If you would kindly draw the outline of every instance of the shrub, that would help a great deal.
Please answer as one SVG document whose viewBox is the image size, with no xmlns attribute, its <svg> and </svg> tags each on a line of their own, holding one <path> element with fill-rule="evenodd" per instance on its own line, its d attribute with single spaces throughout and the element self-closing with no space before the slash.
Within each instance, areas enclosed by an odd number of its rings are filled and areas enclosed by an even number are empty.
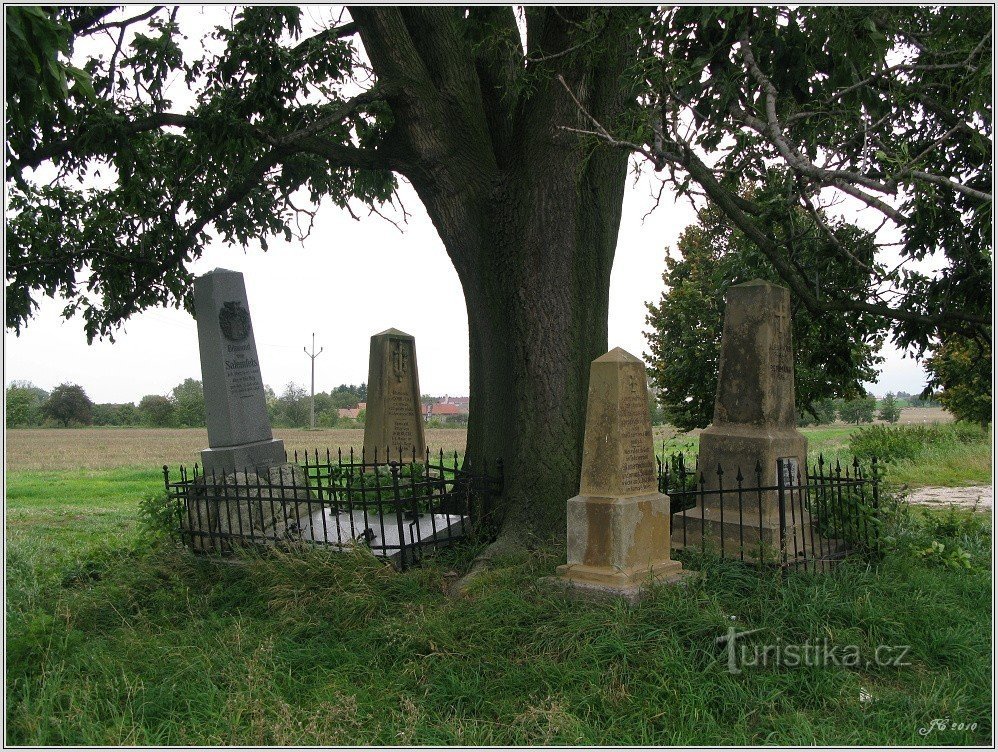
<svg viewBox="0 0 998 752">
<path fill-rule="evenodd" d="M 386 502 L 394 498 L 394 480 L 389 466 L 380 465 L 361 474 L 351 474 L 338 467 L 333 467 L 327 481 L 331 490 L 336 489 L 339 500 L 358 502 L 364 501 L 375 502 L 379 498 Z M 402 499 L 425 493 L 425 485 L 428 479 L 425 466 L 417 461 L 400 465 L 398 475 L 399 494 Z"/>
<path fill-rule="evenodd" d="M 991 533 L 985 516 L 951 506 L 943 512 L 922 509 L 916 511 L 904 504 L 907 517 L 886 540 L 890 548 L 901 555 L 914 557 L 929 565 L 958 570 L 987 570 L 990 566 L 991 544 Z"/>
<path fill-rule="evenodd" d="M 177 527 L 178 523 L 174 505 L 165 492 L 151 493 L 145 495 L 139 504 L 139 525 L 144 539 L 151 541 L 167 538 L 172 539 L 177 538 Z"/>
<path fill-rule="evenodd" d="M 883 420 L 892 424 L 897 423 L 900 418 L 901 410 L 893 394 L 889 393 L 882 400 L 879 413 L 879 417 Z"/>
<path fill-rule="evenodd" d="M 949 425 L 929 425 L 891 426 L 877 425 L 860 429 L 850 439 L 850 451 L 858 457 L 866 458 L 875 457 L 885 462 L 910 461 L 915 460 L 924 455 L 930 448 L 952 443 L 967 444 L 976 444 L 988 442 L 987 432 L 978 425 L 963 423 Z"/>
<path fill-rule="evenodd" d="M 859 398 L 845 401 L 839 409 L 839 416 L 845 423 L 869 423 L 873 421 L 876 408 L 876 400 L 872 397 L 857 397 Z"/>
<path fill-rule="evenodd" d="M 146 395 L 139 401 L 138 410 L 144 423 L 154 427 L 164 427 L 172 425 L 175 407 L 174 403 L 167 397 L 160 395 Z"/>
</svg>

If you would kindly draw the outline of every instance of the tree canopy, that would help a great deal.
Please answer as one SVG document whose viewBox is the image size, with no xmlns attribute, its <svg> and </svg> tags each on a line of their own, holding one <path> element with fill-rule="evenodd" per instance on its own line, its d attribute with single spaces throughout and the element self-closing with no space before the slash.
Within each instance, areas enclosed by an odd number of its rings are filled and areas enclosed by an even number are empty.
<svg viewBox="0 0 998 752">
<path fill-rule="evenodd" d="M 156 394 L 142 396 L 137 408 L 145 424 L 156 427 L 165 427 L 174 425 L 174 416 L 177 405 L 168 397 Z"/>
<path fill-rule="evenodd" d="M 880 408 L 878 414 L 879 418 L 891 424 L 897 423 L 901 416 L 901 409 L 892 393 L 887 393 L 884 397 L 880 404 Z"/>
<path fill-rule="evenodd" d="M 358 57 L 352 44 L 337 37 L 356 28 L 326 30 L 302 42 L 301 8 L 248 7 L 235 12 L 231 27 L 218 26 L 207 34 L 210 50 L 192 59 L 184 56 L 178 8 L 159 8 L 116 21 L 107 20 L 114 8 L 48 8 L 43 19 L 38 8 L 6 8 L 8 38 L 18 42 L 20 28 L 41 28 L 47 35 L 37 52 L 47 85 L 39 90 L 37 76 L 18 75 L 34 63 L 26 57 L 9 77 L 7 158 L 11 214 L 7 227 L 7 326 L 21 328 L 36 305 L 34 290 L 68 298 L 67 314 L 82 313 L 88 337 L 108 334 L 129 315 L 150 306 L 183 303 L 193 281 L 186 266 L 214 236 L 242 245 L 280 233 L 289 239 L 309 231 L 297 222 L 324 197 L 343 207 L 351 199 L 374 206 L 390 199 L 395 186 L 391 159 L 369 148 L 383 136 L 384 107 L 377 104 L 379 89 L 350 98 L 341 91 L 352 80 Z M 59 171 L 55 183 L 37 183 L 30 171 L 48 162 Z M 66 53 L 91 41 L 80 68 L 65 64 Z M 8 48 L 8 65 L 41 36 L 37 33 Z M 176 90 L 185 103 L 174 111 L 170 92 Z"/>
<path fill-rule="evenodd" d="M 930 393 L 933 388 L 942 388 L 938 401 L 957 418 L 985 425 L 992 421 L 993 402 L 992 379 L 993 366 L 990 346 L 977 339 L 955 335 L 946 339 L 925 363 L 931 377 L 925 393 Z"/>
<path fill-rule="evenodd" d="M 779 283 L 780 277 L 769 261 L 739 230 L 730 228 L 721 212 L 713 207 L 700 211 L 697 224 L 686 228 L 677 245 L 679 259 L 667 256 L 663 279 L 666 289 L 658 303 L 648 303 L 649 371 L 663 403 L 669 406 L 670 421 L 683 431 L 706 426 L 712 421 L 724 315 L 724 295 L 729 286 L 759 278 Z M 795 366 L 794 372 L 798 410 L 818 418 L 817 401 L 838 397 L 850 398 L 864 393 L 862 382 L 875 380 L 880 359 L 876 354 L 882 342 L 882 319 L 871 314 L 854 311 L 813 312 L 798 304 L 792 307 L 792 331 Z M 838 289 L 857 289 L 867 284 L 869 272 L 859 266 L 840 264 L 831 248 L 832 240 L 869 265 L 875 252 L 873 235 L 851 225 L 820 217 L 833 234 L 829 239 L 810 214 L 798 210 L 794 225 L 794 258 L 803 267 Z"/>
<path fill-rule="evenodd" d="M 67 427 L 72 423 L 87 425 L 93 422 L 93 404 L 82 387 L 78 385 L 69 383 L 62 383 L 55 388 L 41 408 L 43 414 L 48 418 L 58 422 Z"/>
<path fill-rule="evenodd" d="M 967 6 L 891 6 L 699 7 L 657 8 L 644 25 L 639 57 L 641 114 L 628 124 L 609 125 L 590 118 L 585 133 L 643 155 L 680 190 L 704 195 L 763 252 L 797 299 L 811 311 L 855 310 L 878 314 L 895 323 L 894 341 L 923 350 L 944 332 L 977 332 L 990 338 L 991 313 L 980 306 L 992 296 L 992 9 Z M 795 221 L 796 209 L 806 210 L 825 231 L 838 264 L 867 269 L 870 281 L 861 289 L 840 290 L 794 259 L 794 237 L 784 229 Z M 837 242 L 819 210 L 837 196 L 876 221 L 893 245 L 871 263 L 857 258 Z M 755 200 L 739 195 L 743 181 L 763 182 L 775 163 L 788 169 L 782 189 Z"/>
<path fill-rule="evenodd" d="M 563 126 L 645 154 L 679 191 L 705 194 L 764 254 L 799 300 L 811 310 L 864 310 L 897 321 L 896 342 L 924 349 L 941 330 L 969 333 L 991 323 L 977 303 L 990 297 L 992 197 L 991 9 L 983 7 L 728 7 L 661 7 L 625 17 L 640 33 L 626 82 L 641 107 L 621 110 L 611 122 L 599 122 L 577 97 L 584 127 Z M 373 71 L 355 43 L 357 21 L 334 24 L 308 36 L 300 7 L 249 7 L 234 11 L 230 24 L 209 30 L 204 54 L 185 54 L 179 8 L 160 7 L 124 18 L 107 7 L 6 8 L 8 47 L 7 163 L 12 217 L 8 223 L 8 327 L 21 328 L 36 305 L 36 291 L 64 296 L 86 319 L 88 337 L 109 333 L 125 317 L 147 306 L 183 302 L 191 281 L 185 267 L 212 236 L 244 245 L 253 237 L 303 235 L 321 198 L 345 207 L 355 200 L 374 208 L 391 199 L 404 158 L 387 136 L 398 116 L 386 103 L 397 84 L 386 70 L 399 61 L 376 61 L 374 85 L 353 94 Z M 863 291 L 838 291 L 798 263 L 777 231 L 795 206 L 817 216 L 831 189 L 879 215 L 897 237 L 897 261 L 866 264 L 832 243 L 839 264 L 868 266 L 869 280 Z M 471 45 L 482 81 L 509 95 L 534 86 L 545 49 L 522 50 L 512 9 L 494 8 L 428 14 L 410 24 L 428 44 Z M 575 47 L 592 49 L 625 32 L 609 13 L 567 19 Z M 761 181 L 775 159 L 789 168 L 783 188 L 762 201 L 745 199 L 738 190 L 743 181 Z M 59 179 L 47 185 L 34 181 L 31 170 L 47 163 L 57 168 Z M 526 26 L 540 40 L 542 12 L 526 12 Z M 929 274 L 916 263 L 930 257 L 942 265 Z M 99 175 L 107 187 L 91 187 Z"/>
<path fill-rule="evenodd" d="M 873 422 L 876 409 L 876 399 L 871 396 L 860 396 L 843 402 L 839 410 L 839 416 L 844 422 L 857 424 Z"/>
<path fill-rule="evenodd" d="M 49 393 L 27 381 L 12 381 L 5 391 L 5 415 L 7 428 L 23 427 L 39 425 L 43 418 L 42 407 L 48 398 Z"/>
</svg>

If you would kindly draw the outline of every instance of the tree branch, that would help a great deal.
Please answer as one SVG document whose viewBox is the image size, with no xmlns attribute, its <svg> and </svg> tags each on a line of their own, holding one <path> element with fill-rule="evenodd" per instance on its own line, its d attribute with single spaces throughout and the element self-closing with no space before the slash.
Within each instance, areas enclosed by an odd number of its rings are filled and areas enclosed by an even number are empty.
<svg viewBox="0 0 998 752">
<path fill-rule="evenodd" d="M 185 235 L 186 245 L 192 244 L 200 232 L 210 223 L 218 219 L 222 214 L 248 195 L 255 188 L 259 186 L 262 179 L 267 172 L 293 153 L 294 149 L 284 146 L 276 146 L 261 157 L 247 170 L 241 180 L 230 185 L 222 196 L 214 202 L 208 212 L 198 218 L 188 226 Z"/>
<path fill-rule="evenodd" d="M 562 130 L 598 137 L 613 147 L 627 149 L 641 154 L 650 160 L 659 171 L 667 163 L 676 164 L 686 170 L 692 179 L 699 184 L 706 194 L 723 212 L 763 253 L 798 299 L 812 312 L 831 311 L 853 311 L 862 312 L 901 322 L 922 324 L 933 327 L 955 322 L 989 326 L 992 318 L 960 311 L 943 311 L 933 314 L 924 314 L 861 300 L 819 299 L 781 251 L 777 241 L 764 232 L 753 217 L 742 206 L 745 202 L 717 181 L 711 169 L 695 153 L 689 143 L 673 144 L 676 148 L 667 152 L 659 143 L 661 137 L 660 128 L 656 135 L 656 146 L 652 149 L 615 138 L 581 106 L 577 98 L 569 92 L 580 111 L 595 125 L 595 132 L 566 127 Z"/>
<path fill-rule="evenodd" d="M 750 73 L 764 91 L 767 122 L 763 122 L 746 111 L 732 104 L 732 114 L 762 135 L 767 136 L 791 168 L 798 172 L 826 183 L 858 199 L 889 217 L 899 226 L 907 224 L 907 218 L 893 207 L 851 184 L 857 183 L 872 190 L 893 194 L 896 190 L 896 184 L 892 186 L 868 178 L 860 174 L 837 170 L 827 170 L 816 166 L 787 141 L 776 111 L 777 89 L 760 69 L 754 57 L 747 31 L 742 32 L 740 43 L 740 51 Z"/>
<path fill-rule="evenodd" d="M 410 165 L 405 161 L 392 154 L 381 150 L 362 148 L 334 143 L 317 136 L 306 136 L 294 142 L 294 151 L 314 154 L 326 158 L 335 166 L 350 167 L 359 169 L 380 170 L 388 170 L 404 174 Z"/>
<path fill-rule="evenodd" d="M 150 18 L 167 6 L 155 6 L 150 10 L 145 12 L 121 21 L 101 23 L 87 28 L 84 35 L 88 35 L 100 31 L 113 28 L 118 28 L 124 31 L 128 26 Z"/>
<path fill-rule="evenodd" d="M 28 168 L 36 168 L 43 162 L 70 154 L 82 144 L 91 133 L 83 132 L 64 140 L 42 146 L 29 153 L 19 157 L 11 163 L 12 168 L 18 171 Z M 120 134 L 124 136 L 129 136 L 167 126 L 174 126 L 186 128 L 198 127 L 202 124 L 197 117 L 174 113 L 159 113 L 123 124 Z"/>
<path fill-rule="evenodd" d="M 683 166 L 738 228 L 757 245 L 790 288 L 809 310 L 816 313 L 823 311 L 859 311 L 898 321 L 921 324 L 936 327 L 942 324 L 956 321 L 984 325 L 992 323 L 990 317 L 961 312 L 941 311 L 935 314 L 923 314 L 859 300 L 819 300 L 811 291 L 805 281 L 798 276 L 781 252 L 776 241 L 763 232 L 754 220 L 741 210 L 731 197 L 731 193 L 718 184 L 708 167 L 688 148 L 683 150 Z"/>
<path fill-rule="evenodd" d="M 292 147 L 328 158 L 336 164 L 361 168 L 397 170 L 401 163 L 377 151 L 336 144 L 315 137 L 324 129 L 342 120 L 365 105 L 378 101 L 392 91 L 391 85 L 378 83 L 375 87 L 348 100 L 329 115 L 300 130 L 279 138 L 272 135 L 255 126 L 251 126 L 255 134 L 262 142 L 288 150 Z M 112 133 L 121 137 L 127 137 L 169 126 L 193 129 L 206 127 L 202 120 L 192 115 L 164 112 L 144 117 L 123 124 Z M 19 172 L 26 168 L 36 168 L 43 162 L 65 156 L 77 151 L 93 133 L 85 131 L 64 140 L 42 146 L 30 153 L 13 161 L 11 166 L 14 171 Z M 104 153 L 95 149 L 94 154 Z"/>
<path fill-rule="evenodd" d="M 290 145 L 310 136 L 316 135 L 330 126 L 343 122 L 345 118 L 361 109 L 366 105 L 383 100 L 396 88 L 390 85 L 378 82 L 370 89 L 361 93 L 346 101 L 336 108 L 328 115 L 319 119 L 302 129 L 289 134 L 278 139 L 278 143 Z"/>
<path fill-rule="evenodd" d="M 81 12 L 77 16 L 68 22 L 71 32 L 73 36 L 84 35 L 88 33 L 93 25 L 98 23 L 105 17 L 114 11 L 117 6 L 94 6 L 92 7 L 81 7 L 77 9 Z"/>
<path fill-rule="evenodd" d="M 987 202 L 991 202 L 993 198 L 993 194 L 974 189 L 945 177 L 928 173 L 920 170 L 907 170 L 902 174 L 911 176 L 931 183 L 947 187 L 976 199 Z"/>
<path fill-rule="evenodd" d="M 493 147 L 498 161 L 510 153 L 513 140 L 515 117 L 519 96 L 512 96 L 516 89 L 516 79 L 522 69 L 523 51 L 514 9 L 507 6 L 474 6 L 468 9 L 468 34 Z"/>
<path fill-rule="evenodd" d="M 359 32 L 359 28 L 356 22 L 352 21 L 345 24 L 328 28 L 304 40 L 291 49 L 291 53 L 296 57 L 304 59 L 311 52 L 329 41 L 341 39 L 351 36 Z"/>
</svg>

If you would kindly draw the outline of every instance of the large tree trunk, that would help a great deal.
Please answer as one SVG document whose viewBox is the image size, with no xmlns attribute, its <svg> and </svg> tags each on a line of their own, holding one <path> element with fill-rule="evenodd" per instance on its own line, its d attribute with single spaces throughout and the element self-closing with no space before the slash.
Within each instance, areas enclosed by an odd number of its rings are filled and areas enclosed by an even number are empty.
<svg viewBox="0 0 998 752">
<path fill-rule="evenodd" d="M 468 310 L 471 405 L 467 453 L 473 463 L 503 459 L 506 482 L 502 506 L 498 511 L 505 533 L 522 534 L 563 530 L 566 499 L 578 492 L 590 361 L 607 351 L 607 324 L 610 276 L 619 226 L 626 173 L 626 154 L 610 152 L 587 156 L 575 139 L 556 136 L 504 175 L 475 222 L 452 224 L 449 212 L 437 212 L 438 195 L 424 195 L 424 200 L 443 239 L 458 238 L 458 249 L 472 244 L 482 250 L 459 270 Z"/>
<path fill-rule="evenodd" d="M 470 337 L 471 410 L 467 454 L 475 461 L 503 458 L 506 482 L 502 515 L 506 530 L 548 532 L 563 528 L 565 501 L 578 491 L 590 361 L 606 352 L 609 279 L 618 229 L 626 160 L 598 185 L 584 186 L 592 177 L 546 165 L 541 175 L 535 170 L 528 185 L 512 183 L 513 194 L 495 206 L 495 233 L 484 239 L 497 247 L 489 262 L 476 267 L 471 285 L 465 285 Z"/>
<path fill-rule="evenodd" d="M 556 77 L 558 73 L 595 118 L 609 118 L 622 107 L 621 76 L 627 42 L 620 33 L 586 56 L 557 55 L 559 69 L 538 68 L 529 95 L 516 99 L 501 87 L 509 69 L 492 58 L 476 58 L 470 34 L 456 34 L 457 19 L 449 9 L 411 9 L 399 14 L 359 8 L 353 12 L 377 72 L 400 81 L 399 94 L 390 100 L 397 123 L 393 137 L 401 156 L 413 164 L 405 173 L 421 198 L 459 274 L 467 305 L 470 341 L 471 409 L 467 455 L 475 464 L 503 459 L 506 484 L 498 514 L 505 539 L 564 531 L 565 501 L 578 491 L 590 361 L 606 352 L 609 282 L 621 212 L 628 154 L 559 128 L 591 125 Z M 583 21 L 589 10 L 555 12 L 528 10 L 528 56 L 573 48 L 573 24 L 564 17 L 570 12 Z M 418 67 L 424 65 L 434 90 L 426 89 Z M 491 24 L 501 11 L 481 10 Z"/>
</svg>

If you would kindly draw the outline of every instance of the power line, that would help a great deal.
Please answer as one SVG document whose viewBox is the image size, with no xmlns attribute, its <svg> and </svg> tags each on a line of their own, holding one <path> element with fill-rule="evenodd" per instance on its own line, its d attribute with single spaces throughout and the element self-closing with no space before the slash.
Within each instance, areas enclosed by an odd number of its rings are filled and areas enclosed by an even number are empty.
<svg viewBox="0 0 998 752">
<path fill-rule="evenodd" d="M 315 334 L 313 331 L 312 336 L 312 353 L 307 348 L 303 348 L 306 355 L 310 357 L 311 363 L 311 385 L 310 408 L 310 429 L 315 431 L 315 413 L 314 406 L 315 384 L 315 359 L 323 352 L 323 347 L 317 353 L 315 350 Z"/>
</svg>

